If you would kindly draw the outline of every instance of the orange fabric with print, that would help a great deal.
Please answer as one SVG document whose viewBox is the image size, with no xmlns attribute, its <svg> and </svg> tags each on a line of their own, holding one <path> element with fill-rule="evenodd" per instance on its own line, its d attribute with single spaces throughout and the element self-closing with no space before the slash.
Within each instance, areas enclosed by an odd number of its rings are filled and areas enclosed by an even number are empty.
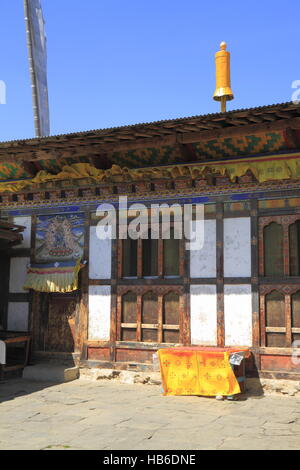
<svg viewBox="0 0 300 470">
<path fill-rule="evenodd" d="M 158 350 L 164 393 L 164 395 L 193 395 L 214 396 L 219 395 L 228 396 L 241 393 L 239 384 L 229 362 L 230 353 L 244 352 L 246 357 L 249 356 L 249 349 L 241 348 L 170 348 Z"/>
</svg>

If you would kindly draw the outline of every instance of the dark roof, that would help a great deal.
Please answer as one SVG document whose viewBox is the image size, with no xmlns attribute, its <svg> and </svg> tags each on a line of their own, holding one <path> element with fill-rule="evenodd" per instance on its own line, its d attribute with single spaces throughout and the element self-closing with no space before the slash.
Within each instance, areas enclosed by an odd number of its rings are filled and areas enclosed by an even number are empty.
<svg viewBox="0 0 300 470">
<path fill-rule="evenodd" d="M 229 111 L 225 113 L 212 113 L 204 115 L 199 115 L 174 119 L 156 121 L 116 127 L 91 130 L 63 134 L 53 135 L 46 137 L 22 139 L 0 142 L 0 149 L 23 144 L 31 144 L 36 145 L 40 143 L 45 144 L 49 142 L 65 140 L 72 140 L 73 138 L 92 137 L 101 137 L 111 142 L 120 139 L 124 140 L 134 138 L 139 139 L 139 131 L 143 129 L 149 132 L 148 137 L 163 133 L 164 135 L 173 133 L 175 129 L 177 132 L 196 131 L 208 129 L 214 129 L 227 128 L 256 123 L 268 122 L 295 117 L 300 117 L 300 106 L 292 102 L 283 103 L 263 106 L 252 108 L 245 108 Z M 191 126 L 187 130 L 186 126 Z"/>
<path fill-rule="evenodd" d="M 78 162 L 88 162 L 99 168 L 109 168 L 114 164 L 131 168 L 184 162 L 216 160 L 258 154 L 267 154 L 280 151 L 300 149 L 300 106 L 292 102 L 204 115 L 152 122 L 45 137 L 5 142 L 0 142 L 0 179 L 7 180 L 33 176 L 40 169 L 57 173 L 63 166 Z"/>
</svg>

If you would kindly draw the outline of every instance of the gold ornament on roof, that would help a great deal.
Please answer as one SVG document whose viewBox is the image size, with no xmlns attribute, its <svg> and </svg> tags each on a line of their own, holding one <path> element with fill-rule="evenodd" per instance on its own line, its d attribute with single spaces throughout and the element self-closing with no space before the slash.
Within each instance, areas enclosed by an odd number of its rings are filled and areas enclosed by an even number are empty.
<svg viewBox="0 0 300 470">
<path fill-rule="evenodd" d="M 230 66 L 230 52 L 226 51 L 227 46 L 226 42 L 222 41 L 220 45 L 220 50 L 215 54 L 216 72 L 216 89 L 214 94 L 213 99 L 221 102 L 221 112 L 226 112 L 226 102 L 234 99 L 233 93 L 231 89 Z"/>
</svg>

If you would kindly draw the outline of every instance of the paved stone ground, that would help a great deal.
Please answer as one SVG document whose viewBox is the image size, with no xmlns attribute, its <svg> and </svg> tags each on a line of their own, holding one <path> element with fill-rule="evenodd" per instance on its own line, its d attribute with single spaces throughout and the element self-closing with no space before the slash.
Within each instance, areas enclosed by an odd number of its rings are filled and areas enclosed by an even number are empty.
<svg viewBox="0 0 300 470">
<path fill-rule="evenodd" d="M 200 397 L 162 397 L 160 386 L 134 385 L 126 385 L 109 381 L 92 382 L 81 380 L 58 385 L 36 383 L 23 380 L 11 380 L 0 384 L 0 450 L 27 449 L 84 449 L 129 450 L 226 449 L 300 449 L 300 399 L 295 397 L 246 397 L 241 401 L 230 402 Z"/>
</svg>

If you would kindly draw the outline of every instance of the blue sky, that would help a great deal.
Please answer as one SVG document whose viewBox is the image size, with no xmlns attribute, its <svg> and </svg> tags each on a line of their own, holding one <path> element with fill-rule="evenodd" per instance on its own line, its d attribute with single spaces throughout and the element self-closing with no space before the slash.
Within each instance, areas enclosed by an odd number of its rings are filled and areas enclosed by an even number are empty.
<svg viewBox="0 0 300 470">
<path fill-rule="evenodd" d="M 48 78 L 51 120 L 51 134 L 64 133 L 217 112 L 220 105 L 212 100 L 215 84 L 214 54 L 219 48 L 219 43 L 225 39 L 232 56 L 232 85 L 236 99 L 228 104 L 228 109 L 234 109 L 272 104 L 291 100 L 291 82 L 300 79 L 300 43 L 299 39 L 300 5 L 299 0 L 259 0 L 243 1 L 159 0 L 42 0 L 48 40 Z M 0 141 L 33 137 L 34 132 L 23 8 L 23 0 L 2 0 L 0 30 L 0 80 L 5 81 L 7 88 L 7 105 L 0 105 Z"/>
</svg>

